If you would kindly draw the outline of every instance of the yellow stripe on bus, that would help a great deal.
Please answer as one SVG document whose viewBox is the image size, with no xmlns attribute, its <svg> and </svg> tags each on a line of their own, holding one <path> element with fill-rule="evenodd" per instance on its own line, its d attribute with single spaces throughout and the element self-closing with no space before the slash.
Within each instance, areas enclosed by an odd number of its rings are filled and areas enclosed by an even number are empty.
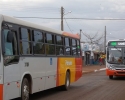
<svg viewBox="0 0 125 100">
<path fill-rule="evenodd" d="M 57 86 L 64 85 L 65 83 L 65 79 L 66 71 L 69 70 L 70 72 L 70 82 L 74 82 L 75 80 L 75 73 L 76 71 L 75 66 L 76 66 L 75 62 L 75 58 L 58 58 L 58 66 L 57 70 L 58 68 L 57 74 L 58 78 L 57 79 L 58 83 L 57 81 Z"/>
</svg>

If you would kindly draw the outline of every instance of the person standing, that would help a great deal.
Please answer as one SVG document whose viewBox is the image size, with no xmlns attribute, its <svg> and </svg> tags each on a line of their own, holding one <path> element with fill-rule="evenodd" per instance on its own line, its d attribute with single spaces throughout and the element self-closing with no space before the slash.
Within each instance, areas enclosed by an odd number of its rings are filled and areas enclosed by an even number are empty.
<svg viewBox="0 0 125 100">
<path fill-rule="evenodd" d="M 103 60 L 101 56 L 100 55 L 99 61 L 100 67 L 103 63 Z"/>
</svg>

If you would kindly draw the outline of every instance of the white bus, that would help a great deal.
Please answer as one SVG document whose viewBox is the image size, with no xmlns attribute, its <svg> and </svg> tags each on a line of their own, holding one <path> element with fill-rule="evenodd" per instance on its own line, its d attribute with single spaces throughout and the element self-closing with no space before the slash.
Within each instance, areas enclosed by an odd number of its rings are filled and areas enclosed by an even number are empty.
<svg viewBox="0 0 125 100">
<path fill-rule="evenodd" d="M 125 76 L 125 40 L 123 39 L 119 39 L 121 40 L 114 40 L 108 41 L 107 48 L 107 52 L 106 59 L 107 57 L 106 62 L 106 72 L 110 79 L 113 79 L 113 76 Z"/>
<path fill-rule="evenodd" d="M 31 94 L 48 89 L 59 86 L 63 86 L 63 89 L 68 90 L 70 83 L 77 81 L 82 75 L 82 62 L 80 46 L 80 38 L 78 34 L 72 34 L 38 25 L 11 17 L 3 15 L 0 15 L 0 48 L 0 100 L 8 100 L 16 98 L 21 97 L 21 100 L 29 100 L 30 96 L 28 95 Z"/>
</svg>

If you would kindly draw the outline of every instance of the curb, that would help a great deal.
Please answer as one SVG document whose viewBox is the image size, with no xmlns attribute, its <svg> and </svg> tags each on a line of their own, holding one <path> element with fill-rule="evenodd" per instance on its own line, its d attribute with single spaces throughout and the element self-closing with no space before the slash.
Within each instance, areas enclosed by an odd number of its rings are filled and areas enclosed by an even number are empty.
<svg viewBox="0 0 125 100">
<path fill-rule="evenodd" d="M 88 71 L 82 71 L 83 74 L 85 74 L 89 73 L 102 71 L 106 70 L 106 68 L 102 68 L 98 70 Z"/>
</svg>

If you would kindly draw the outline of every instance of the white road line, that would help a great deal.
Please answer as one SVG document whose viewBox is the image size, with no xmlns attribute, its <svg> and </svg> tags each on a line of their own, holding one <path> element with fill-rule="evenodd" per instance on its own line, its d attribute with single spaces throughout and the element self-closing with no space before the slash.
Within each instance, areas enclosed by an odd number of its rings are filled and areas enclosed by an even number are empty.
<svg viewBox="0 0 125 100">
<path fill-rule="evenodd" d="M 102 70 L 106 70 L 106 68 L 101 68 L 103 69 L 99 69 Z"/>
<path fill-rule="evenodd" d="M 103 69 L 95 70 L 93 71 L 95 72 L 105 70 L 107 69 L 105 68 L 101 68 Z"/>
</svg>

